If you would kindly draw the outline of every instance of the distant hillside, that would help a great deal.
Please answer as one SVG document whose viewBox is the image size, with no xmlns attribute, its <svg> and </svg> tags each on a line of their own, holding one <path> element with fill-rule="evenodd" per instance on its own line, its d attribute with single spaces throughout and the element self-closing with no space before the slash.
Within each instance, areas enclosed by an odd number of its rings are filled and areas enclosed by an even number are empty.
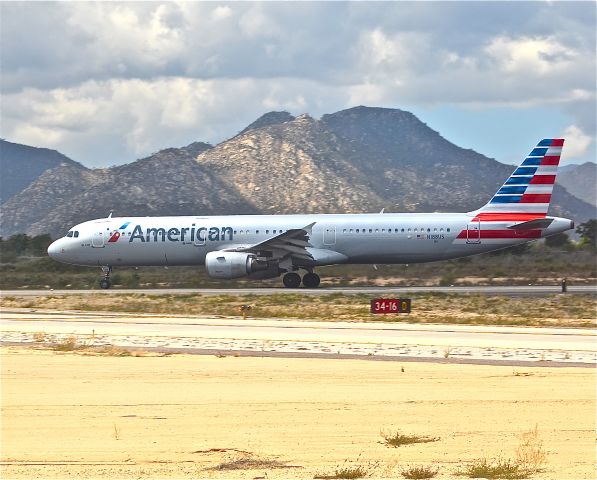
<svg viewBox="0 0 597 480">
<path fill-rule="evenodd" d="M 80 165 L 57 151 L 44 148 L 38 148 L 0 140 L 0 203 L 2 203 L 23 190 L 47 170 L 62 165 Z"/>
<path fill-rule="evenodd" d="M 78 164 L 61 166 L 47 171 L 22 192 L 3 204 L 0 225 L 3 237 L 18 232 L 36 234 L 48 232 L 56 236 L 77 222 L 105 216 L 113 209 L 115 215 L 197 215 L 247 213 L 313 213 L 376 212 L 383 208 L 388 212 L 471 211 L 485 204 L 514 169 L 471 150 L 463 149 L 449 142 L 410 113 L 395 109 L 356 107 L 315 119 L 307 115 L 294 117 L 286 112 L 271 112 L 261 117 L 235 136 L 215 146 L 199 143 L 182 148 L 170 148 L 127 165 L 99 170 L 89 170 Z M 556 185 L 550 214 L 573 218 L 577 223 L 595 217 L 595 208 Z"/>
<path fill-rule="evenodd" d="M 568 168 L 559 173 L 557 179 L 557 183 L 563 186 L 571 194 L 587 203 L 597 207 L 597 164 L 590 162 L 583 163 L 585 164 L 575 166 L 572 168 Z"/>
<path fill-rule="evenodd" d="M 199 149 L 194 145 L 180 149 L 170 148 L 130 164 L 106 169 L 90 170 L 80 166 L 64 165 L 46 172 L 32 185 L 2 205 L 1 226 L 3 236 L 18 232 L 37 234 L 48 232 L 55 236 L 61 234 L 73 224 L 94 218 L 106 217 L 112 209 L 115 215 L 169 215 L 174 214 L 187 215 L 222 214 L 234 212 L 243 213 L 258 213 L 256 209 L 250 206 L 244 198 L 195 161 L 193 154 L 211 147 L 205 144 Z"/>
</svg>

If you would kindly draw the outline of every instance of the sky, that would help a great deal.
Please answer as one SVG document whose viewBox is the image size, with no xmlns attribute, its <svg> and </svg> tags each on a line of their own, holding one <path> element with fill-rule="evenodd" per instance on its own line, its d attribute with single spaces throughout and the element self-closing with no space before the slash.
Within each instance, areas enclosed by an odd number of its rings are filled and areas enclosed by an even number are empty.
<svg viewBox="0 0 597 480">
<path fill-rule="evenodd" d="M 359 105 L 409 110 L 450 141 L 506 163 L 519 163 L 540 138 L 566 137 L 562 164 L 596 161 L 596 2 L 578 2 L 179 2 L 169 3 L 151 2 L 0 2 L 0 137 L 13 142 L 55 149 L 89 167 L 105 167 L 129 162 L 165 148 L 203 141 L 216 144 L 234 135 L 265 112 L 284 109 L 295 115 L 307 113 L 314 117 Z"/>
</svg>

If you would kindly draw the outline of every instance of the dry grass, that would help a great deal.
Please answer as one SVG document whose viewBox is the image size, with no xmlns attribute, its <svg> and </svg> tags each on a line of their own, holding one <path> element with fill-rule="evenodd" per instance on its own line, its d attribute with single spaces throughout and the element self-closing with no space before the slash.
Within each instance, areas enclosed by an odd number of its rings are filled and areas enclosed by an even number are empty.
<svg viewBox="0 0 597 480">
<path fill-rule="evenodd" d="M 79 344 L 77 338 L 71 335 L 62 341 L 53 345 L 53 349 L 56 351 L 65 352 L 70 352 L 74 351 L 83 347 L 83 346 Z"/>
<path fill-rule="evenodd" d="M 46 334 L 43 332 L 35 332 L 33 335 L 34 341 L 38 343 L 42 343 L 45 342 L 46 338 Z"/>
<path fill-rule="evenodd" d="M 425 480 L 430 479 L 436 476 L 439 470 L 438 468 L 423 466 L 416 466 L 412 467 L 408 467 L 401 471 L 401 475 L 406 478 L 412 480 Z"/>
<path fill-rule="evenodd" d="M 121 432 L 119 427 L 114 423 L 113 426 L 113 438 L 116 440 L 120 440 L 120 438 Z"/>
<path fill-rule="evenodd" d="M 226 471 L 235 470 L 267 469 L 301 468 L 302 467 L 287 464 L 274 459 L 261 458 L 249 453 L 242 454 L 242 456 L 236 457 L 218 464 L 217 466 L 209 468 L 208 470 Z"/>
<path fill-rule="evenodd" d="M 0 299 L 0 305 L 5 308 L 36 308 L 64 310 L 158 313 L 177 315 L 241 316 L 238 306 L 252 304 L 251 317 L 256 318 L 297 318 L 330 321 L 392 321 L 421 323 L 584 327 L 593 328 L 597 326 L 595 315 L 597 307 L 597 297 L 589 295 L 551 295 L 543 297 L 516 297 L 434 293 L 409 295 L 413 302 L 413 312 L 409 314 L 374 315 L 369 312 L 371 295 L 347 295 L 336 293 L 313 296 L 289 293 L 268 295 L 154 295 L 150 294 L 110 295 L 99 294 L 27 298 L 7 297 Z"/>
<path fill-rule="evenodd" d="M 375 470 L 380 466 L 380 462 L 375 462 L 363 463 L 361 460 L 361 453 L 353 462 L 347 459 L 342 464 L 336 467 L 333 473 L 319 473 L 314 476 L 314 479 L 357 479 L 372 476 Z"/>
<path fill-rule="evenodd" d="M 458 474 L 474 478 L 501 479 L 522 479 L 529 478 L 533 475 L 542 471 L 547 459 L 541 438 L 540 439 L 537 424 L 534 428 L 521 434 L 518 446 L 515 450 L 515 459 L 504 459 L 500 457 L 490 460 L 485 458 L 479 459 L 473 462 Z"/>
<path fill-rule="evenodd" d="M 112 356 L 117 357 L 140 356 L 145 356 L 147 352 L 139 351 L 133 351 L 129 349 L 111 345 L 106 345 L 96 346 L 80 341 L 76 336 L 71 335 L 59 342 L 53 344 L 51 348 L 55 351 L 62 352 L 76 352 L 86 354 Z"/>
<path fill-rule="evenodd" d="M 490 460 L 483 458 L 473 462 L 463 469 L 459 474 L 471 478 L 498 479 L 522 479 L 529 478 L 531 472 L 525 469 L 515 461 L 510 459 L 501 459 L 501 458 Z"/>
<path fill-rule="evenodd" d="M 543 443 L 538 432 L 538 427 L 536 424 L 535 427 L 527 432 L 523 432 L 520 436 L 520 442 L 515 452 L 516 462 L 531 472 L 537 472 L 541 470 L 546 462 L 546 453 L 543 447 Z"/>
<path fill-rule="evenodd" d="M 407 435 L 403 434 L 398 431 L 392 432 L 385 432 L 381 431 L 380 434 L 384 440 L 381 443 L 395 448 L 406 445 L 421 443 L 427 443 L 434 442 L 439 440 L 439 438 L 419 435 Z"/>
</svg>

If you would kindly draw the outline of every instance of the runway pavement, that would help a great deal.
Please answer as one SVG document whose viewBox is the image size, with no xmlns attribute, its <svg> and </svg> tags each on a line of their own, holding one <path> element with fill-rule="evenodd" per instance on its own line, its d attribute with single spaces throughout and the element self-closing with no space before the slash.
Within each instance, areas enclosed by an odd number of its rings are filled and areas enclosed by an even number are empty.
<svg viewBox="0 0 597 480">
<path fill-rule="evenodd" d="M 0 323 L 0 341 L 8 343 L 28 343 L 38 341 L 41 333 L 44 342 L 57 343 L 72 335 L 76 336 L 79 342 L 94 346 L 111 345 L 191 353 L 243 352 L 262 355 L 351 357 L 414 360 L 425 360 L 476 363 L 587 366 L 595 366 L 597 359 L 597 331 L 593 329 L 580 329 L 382 323 L 326 322 L 280 319 L 242 319 L 235 317 L 218 317 L 166 316 L 154 314 L 118 314 L 94 312 L 50 312 L 17 309 L 3 311 Z"/>
<path fill-rule="evenodd" d="M 464 286 L 430 287 L 426 286 L 396 287 L 326 287 L 314 289 L 298 288 L 300 289 L 254 287 L 248 288 L 211 288 L 189 289 L 116 289 L 102 290 L 98 289 L 86 290 L 6 290 L 0 291 L 0 296 L 35 297 L 51 295 L 97 294 L 110 295 L 135 294 L 168 295 L 249 295 L 295 294 L 310 295 L 323 295 L 336 293 L 347 294 L 369 294 L 373 296 L 402 295 L 410 293 L 429 293 L 466 294 L 500 295 L 513 296 L 540 296 L 561 293 L 561 286 L 557 285 L 520 285 L 516 286 Z M 597 295 L 597 285 L 570 285 L 566 292 L 570 294 L 582 294 Z"/>
</svg>

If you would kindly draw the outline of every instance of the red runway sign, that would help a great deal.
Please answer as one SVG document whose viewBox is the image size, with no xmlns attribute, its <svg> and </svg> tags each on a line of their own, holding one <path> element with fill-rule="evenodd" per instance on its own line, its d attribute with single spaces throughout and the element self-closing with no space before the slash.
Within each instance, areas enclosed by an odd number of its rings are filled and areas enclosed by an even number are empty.
<svg viewBox="0 0 597 480">
<path fill-rule="evenodd" d="M 371 313 L 377 314 L 396 313 L 411 313 L 411 299 L 388 299 L 380 298 L 378 299 L 371 300 Z"/>
</svg>

